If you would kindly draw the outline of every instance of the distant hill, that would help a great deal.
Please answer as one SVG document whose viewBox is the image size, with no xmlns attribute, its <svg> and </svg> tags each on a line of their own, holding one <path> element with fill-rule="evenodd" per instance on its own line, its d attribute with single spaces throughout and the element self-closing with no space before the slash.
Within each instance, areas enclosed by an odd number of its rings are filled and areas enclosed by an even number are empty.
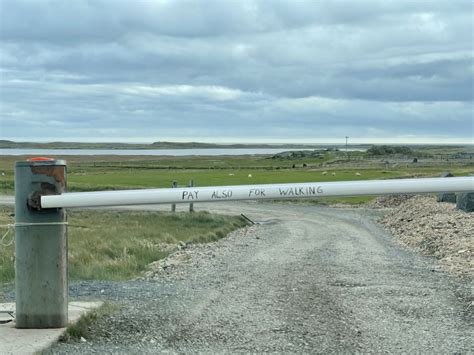
<svg viewBox="0 0 474 355">
<path fill-rule="evenodd" d="M 320 145 L 310 144 L 240 144 L 222 144 L 210 143 L 188 142 L 155 142 L 150 145 L 150 149 L 201 149 L 218 148 L 241 149 L 270 148 L 269 149 L 273 148 L 277 149 L 282 147 L 289 148 L 299 148 L 299 149 L 320 147 Z"/>
<path fill-rule="evenodd" d="M 273 148 L 277 149 L 281 148 L 302 149 L 306 149 L 321 148 L 321 145 L 313 144 L 218 144 L 210 143 L 188 142 L 155 142 L 151 144 L 117 143 L 93 143 L 71 142 L 49 142 L 45 143 L 31 142 L 17 142 L 6 140 L 0 140 L 0 149 L 4 149 L 15 148 L 19 149 L 23 148 L 30 149 L 202 149 L 217 148 L 240 149 Z M 324 147 L 328 147 L 326 144 Z"/>
<path fill-rule="evenodd" d="M 6 140 L 0 140 L 0 148 L 6 149 L 9 148 L 15 148 L 19 149 L 23 148 L 36 149 L 150 149 L 149 145 L 141 144 L 113 143 L 92 143 L 70 142 L 49 142 L 45 143 L 33 142 L 17 142 Z"/>
</svg>

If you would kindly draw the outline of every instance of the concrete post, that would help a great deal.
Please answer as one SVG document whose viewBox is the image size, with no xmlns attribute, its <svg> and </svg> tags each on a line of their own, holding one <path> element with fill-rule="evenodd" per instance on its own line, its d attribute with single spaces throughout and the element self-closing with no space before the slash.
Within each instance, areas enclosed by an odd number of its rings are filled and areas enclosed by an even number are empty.
<svg viewBox="0 0 474 355">
<path fill-rule="evenodd" d="M 177 188 L 178 186 L 178 185 L 177 181 L 173 180 L 172 183 L 171 187 L 173 188 Z M 173 203 L 171 206 L 171 212 L 176 212 L 176 204 Z"/>
<path fill-rule="evenodd" d="M 16 230 L 16 263 L 15 278 L 16 300 L 16 328 L 57 328 L 67 326 L 68 316 L 67 233 L 65 208 L 40 209 L 40 195 L 57 195 L 66 191 L 66 162 L 62 160 L 51 160 L 37 158 L 29 161 L 21 161 L 16 163 L 15 170 L 15 208 Z"/>
</svg>

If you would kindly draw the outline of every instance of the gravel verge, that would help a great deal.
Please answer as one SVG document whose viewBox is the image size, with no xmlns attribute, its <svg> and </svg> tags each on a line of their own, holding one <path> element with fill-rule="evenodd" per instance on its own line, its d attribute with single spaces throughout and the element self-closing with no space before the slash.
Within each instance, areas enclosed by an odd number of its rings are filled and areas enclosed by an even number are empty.
<svg viewBox="0 0 474 355">
<path fill-rule="evenodd" d="M 392 234 L 398 240 L 405 245 L 425 255 L 433 256 L 439 260 L 441 266 L 447 270 L 463 276 L 474 278 L 474 214 L 465 212 L 456 208 L 455 204 L 443 202 L 437 202 L 435 197 L 429 196 L 411 196 L 403 195 L 378 200 L 373 203 L 377 207 L 393 207 L 379 220 Z"/>
</svg>

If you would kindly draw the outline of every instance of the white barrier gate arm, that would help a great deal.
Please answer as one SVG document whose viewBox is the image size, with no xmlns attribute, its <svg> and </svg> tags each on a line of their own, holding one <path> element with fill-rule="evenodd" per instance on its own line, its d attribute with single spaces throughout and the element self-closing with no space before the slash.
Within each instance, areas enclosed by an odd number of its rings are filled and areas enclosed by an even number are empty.
<svg viewBox="0 0 474 355">
<path fill-rule="evenodd" d="M 431 193 L 468 192 L 474 191 L 474 177 L 431 178 L 351 181 L 302 183 L 247 185 L 202 187 L 129 190 L 65 193 L 59 195 L 41 196 L 41 208 L 61 208 L 156 204 L 184 203 L 197 202 L 214 202 L 244 200 L 285 199 L 368 195 L 403 194 Z"/>
</svg>

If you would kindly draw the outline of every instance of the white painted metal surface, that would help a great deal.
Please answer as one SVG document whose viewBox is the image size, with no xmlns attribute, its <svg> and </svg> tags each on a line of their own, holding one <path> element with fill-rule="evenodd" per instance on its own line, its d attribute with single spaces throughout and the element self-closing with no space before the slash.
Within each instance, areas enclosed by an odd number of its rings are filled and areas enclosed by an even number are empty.
<svg viewBox="0 0 474 355">
<path fill-rule="evenodd" d="M 431 178 L 379 180 L 327 182 L 250 185 L 174 188 L 92 192 L 66 193 L 61 195 L 41 196 L 41 208 L 62 208 L 131 205 L 179 203 L 202 202 L 212 202 L 242 200 L 280 199 L 314 198 L 323 197 L 370 195 L 403 194 L 452 192 L 469 192 L 474 191 L 474 177 Z"/>
</svg>

